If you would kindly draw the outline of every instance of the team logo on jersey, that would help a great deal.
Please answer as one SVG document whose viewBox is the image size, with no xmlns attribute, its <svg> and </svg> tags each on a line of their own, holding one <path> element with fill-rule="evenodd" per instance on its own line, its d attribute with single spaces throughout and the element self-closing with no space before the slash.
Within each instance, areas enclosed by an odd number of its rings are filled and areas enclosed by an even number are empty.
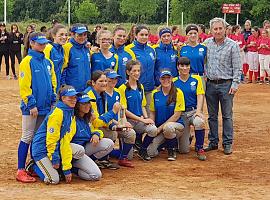
<svg viewBox="0 0 270 200">
<path fill-rule="evenodd" d="M 21 72 L 20 75 L 21 78 L 25 77 L 24 76 L 24 72 Z"/>
<path fill-rule="evenodd" d="M 204 52 L 204 48 L 199 48 L 199 52 Z"/>
<path fill-rule="evenodd" d="M 48 65 L 47 68 L 49 75 L 51 75 L 51 66 Z"/>
<path fill-rule="evenodd" d="M 125 57 L 121 60 L 123 61 L 123 65 L 127 65 L 126 64 L 128 60 L 128 59 L 129 58 Z"/>
<path fill-rule="evenodd" d="M 52 127 L 48 129 L 50 130 L 49 131 L 51 134 L 54 133 L 54 128 Z"/>
<path fill-rule="evenodd" d="M 194 81 L 193 80 L 190 84 L 191 87 L 190 87 L 192 91 L 195 91 L 196 89 L 196 82 Z"/>
<path fill-rule="evenodd" d="M 112 67 L 115 66 L 115 62 L 111 62 L 111 65 Z"/>
<path fill-rule="evenodd" d="M 154 54 L 151 52 L 149 54 L 153 61 L 154 60 L 155 60 Z"/>
<path fill-rule="evenodd" d="M 116 101 L 120 100 L 119 99 L 119 96 L 116 96 Z"/>
<path fill-rule="evenodd" d="M 175 62 L 176 60 L 176 56 L 177 55 L 173 54 L 171 56 L 171 62 Z"/>
</svg>

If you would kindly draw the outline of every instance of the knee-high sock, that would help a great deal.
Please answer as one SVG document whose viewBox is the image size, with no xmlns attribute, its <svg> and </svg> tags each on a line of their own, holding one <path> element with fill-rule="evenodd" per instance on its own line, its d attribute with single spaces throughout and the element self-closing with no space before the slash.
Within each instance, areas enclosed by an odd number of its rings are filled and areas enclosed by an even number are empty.
<svg viewBox="0 0 270 200">
<path fill-rule="evenodd" d="M 77 175 L 78 175 L 79 168 L 75 167 L 72 167 L 71 172 Z"/>
<path fill-rule="evenodd" d="M 258 72 L 254 72 L 255 81 L 259 80 L 258 79 Z"/>
<path fill-rule="evenodd" d="M 27 157 L 29 146 L 30 145 L 22 141 L 20 141 L 18 149 L 18 169 L 25 169 L 25 165 Z"/>
<path fill-rule="evenodd" d="M 177 138 L 176 137 L 172 139 L 166 139 L 167 147 L 169 149 L 175 149 L 177 145 Z"/>
<path fill-rule="evenodd" d="M 249 81 L 252 81 L 253 73 L 253 71 L 249 71 Z M 256 80 L 256 79 L 255 78 L 255 80 Z"/>
<path fill-rule="evenodd" d="M 154 138 L 155 137 L 151 137 L 147 135 L 144 137 L 144 139 L 142 145 L 142 149 L 147 149 L 148 147 L 152 142 Z"/>
<path fill-rule="evenodd" d="M 109 153 L 110 157 L 119 158 L 121 153 L 121 150 L 117 149 L 113 149 L 110 153 L 110 155 Z"/>
<path fill-rule="evenodd" d="M 33 167 L 34 172 L 39 176 L 40 180 L 44 181 L 45 176 L 44 175 L 36 164 L 34 164 Z"/>
<path fill-rule="evenodd" d="M 120 156 L 119 158 L 120 160 L 123 159 L 127 158 L 128 155 L 130 151 L 133 146 L 133 144 L 128 144 L 123 142 Z"/>
<path fill-rule="evenodd" d="M 195 136 L 196 140 L 195 144 L 195 148 L 198 150 L 199 150 L 203 148 L 204 141 L 205 131 L 204 129 L 202 130 L 195 130 Z"/>
</svg>

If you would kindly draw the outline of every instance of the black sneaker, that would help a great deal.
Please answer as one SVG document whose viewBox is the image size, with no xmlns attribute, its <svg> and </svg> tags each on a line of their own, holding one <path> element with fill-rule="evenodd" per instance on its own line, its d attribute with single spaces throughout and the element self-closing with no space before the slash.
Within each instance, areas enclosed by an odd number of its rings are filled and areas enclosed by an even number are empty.
<svg viewBox="0 0 270 200">
<path fill-rule="evenodd" d="M 175 161 L 177 156 L 176 154 L 176 150 L 174 149 L 168 149 L 168 161 Z"/>
<path fill-rule="evenodd" d="M 146 150 L 142 149 L 140 149 L 137 155 L 138 155 L 138 157 L 145 161 L 150 161 L 151 159 L 152 158 L 148 155 Z"/>
<path fill-rule="evenodd" d="M 224 149 L 224 153 L 225 155 L 229 155 L 232 154 L 233 150 L 232 152 L 232 145 L 230 144 L 226 144 L 228 145 L 223 145 Z"/>
<path fill-rule="evenodd" d="M 116 163 L 114 163 L 108 160 L 101 160 L 103 161 L 98 161 L 99 165 L 98 166 L 100 165 L 101 167 L 99 168 L 103 169 L 107 169 L 116 170 L 120 168 L 120 166 Z"/>
<path fill-rule="evenodd" d="M 210 143 L 209 146 L 204 149 L 205 153 L 206 152 L 214 150 L 217 150 L 218 149 L 218 145 L 216 144 L 214 144 Z"/>
</svg>

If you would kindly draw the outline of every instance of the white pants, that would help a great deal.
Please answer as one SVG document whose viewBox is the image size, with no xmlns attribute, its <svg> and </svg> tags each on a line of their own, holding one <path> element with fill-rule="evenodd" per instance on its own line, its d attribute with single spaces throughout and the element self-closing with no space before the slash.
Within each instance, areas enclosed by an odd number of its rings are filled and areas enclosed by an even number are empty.
<svg viewBox="0 0 270 200">
<path fill-rule="evenodd" d="M 258 72 L 259 61 L 259 57 L 258 52 L 247 52 L 247 59 L 249 67 L 250 72 L 251 71 Z"/>
<path fill-rule="evenodd" d="M 264 77 L 264 72 L 266 71 L 268 74 L 269 76 L 270 74 L 269 72 L 270 72 L 269 68 L 270 60 L 270 55 L 265 55 L 259 54 L 260 71 L 260 76 L 263 77 Z"/>
<path fill-rule="evenodd" d="M 244 51 L 241 51 L 240 53 L 242 64 L 243 64 L 247 63 L 246 54 Z"/>
</svg>

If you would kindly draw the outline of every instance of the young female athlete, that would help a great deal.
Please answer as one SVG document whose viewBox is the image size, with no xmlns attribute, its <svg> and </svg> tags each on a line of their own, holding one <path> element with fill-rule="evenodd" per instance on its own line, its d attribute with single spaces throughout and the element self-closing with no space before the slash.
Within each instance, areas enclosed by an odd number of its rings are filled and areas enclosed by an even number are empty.
<svg viewBox="0 0 270 200">
<path fill-rule="evenodd" d="M 23 59 L 20 65 L 19 74 L 20 72 L 19 80 L 20 94 L 22 101 L 21 100 L 22 122 L 22 137 L 21 137 L 18 149 L 18 169 L 16 179 L 22 182 L 33 182 L 36 180 L 27 174 L 25 170 L 25 164 L 28 152 L 28 149 L 33 137 L 36 130 L 37 130 L 47 114 L 50 112 L 52 106 L 56 100 L 55 88 L 56 84 L 56 80 L 52 62 L 44 57 L 43 51 L 48 41 L 43 34 L 34 32 L 30 34 L 29 38 L 31 47 L 28 52 L 28 56 Z"/>
<path fill-rule="evenodd" d="M 158 148 L 160 144 L 166 142 L 168 153 L 168 160 L 172 161 L 176 160 L 177 138 L 181 138 L 184 129 L 183 122 L 181 118 L 181 114 L 185 108 L 185 104 L 183 92 L 175 87 L 173 81 L 173 76 L 171 72 L 167 69 L 163 69 L 160 74 L 160 78 L 161 87 L 159 87 L 152 92 L 152 95 L 150 107 L 150 116 L 153 121 L 155 121 L 155 125 L 158 127 L 157 132 L 158 136 L 153 140 L 152 144 L 149 145 L 148 152 L 150 156 L 154 156 L 158 154 Z M 181 147 L 181 141 L 179 145 Z"/>
<path fill-rule="evenodd" d="M 119 89 L 123 104 L 126 109 L 126 113 L 127 119 L 131 124 L 136 132 L 136 141 L 142 141 L 142 136 L 145 132 L 147 134 L 144 139 L 141 145 L 139 145 L 139 149 L 138 156 L 142 159 L 147 161 L 152 160 L 147 153 L 147 147 L 149 146 L 153 139 L 157 134 L 157 128 L 154 124 L 154 122 L 148 115 L 145 108 L 146 104 L 145 93 L 143 85 L 139 81 L 141 73 L 141 65 L 139 61 L 135 60 L 129 60 L 126 66 L 127 78 L 127 83 L 120 86 Z"/>
<path fill-rule="evenodd" d="M 102 30 L 98 32 L 97 37 L 98 44 L 100 45 L 100 52 L 94 53 L 92 55 L 92 73 L 98 70 L 104 71 L 107 69 L 112 69 L 116 71 L 118 70 L 118 56 L 110 51 L 110 47 L 112 42 L 112 35 L 110 31 L 106 30 Z"/>
<path fill-rule="evenodd" d="M 54 64 L 54 68 L 56 76 L 57 82 L 56 92 L 57 91 L 58 91 L 60 87 L 61 83 L 61 74 L 64 61 L 64 50 L 62 46 L 66 43 L 67 39 L 67 30 L 64 25 L 58 24 L 57 23 L 50 31 L 50 40 L 53 41 L 46 45 L 44 52 L 46 57 L 46 58 L 50 59 Z"/>
</svg>

